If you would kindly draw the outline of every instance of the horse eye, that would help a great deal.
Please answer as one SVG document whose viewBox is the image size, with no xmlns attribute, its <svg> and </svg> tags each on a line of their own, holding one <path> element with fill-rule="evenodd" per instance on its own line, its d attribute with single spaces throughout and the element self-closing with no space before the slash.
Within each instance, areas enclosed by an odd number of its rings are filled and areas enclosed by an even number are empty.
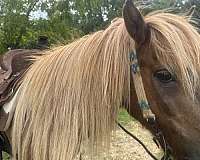
<svg viewBox="0 0 200 160">
<path fill-rule="evenodd" d="M 173 76 L 168 70 L 164 69 L 162 70 L 157 71 L 154 73 L 154 77 L 156 77 L 160 82 L 164 83 L 168 83 L 172 81 L 175 81 L 175 78 Z"/>
</svg>

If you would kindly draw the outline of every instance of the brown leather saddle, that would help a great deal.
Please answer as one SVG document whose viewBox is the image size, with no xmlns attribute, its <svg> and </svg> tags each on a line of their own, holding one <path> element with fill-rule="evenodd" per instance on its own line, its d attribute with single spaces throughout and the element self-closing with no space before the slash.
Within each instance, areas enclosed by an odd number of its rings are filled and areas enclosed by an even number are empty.
<svg viewBox="0 0 200 160">
<path fill-rule="evenodd" d="M 9 128 L 10 122 L 8 124 L 8 119 L 11 118 L 12 120 L 12 117 L 10 113 L 6 113 L 3 107 L 11 100 L 16 92 L 22 81 L 23 76 L 26 71 L 33 62 L 31 56 L 35 55 L 39 55 L 38 54 L 40 50 L 34 50 L 16 49 L 18 50 L 13 50 L 9 51 L 3 55 L 0 56 L 0 160 L 2 159 L 2 151 L 4 151 L 10 154 L 11 154 L 11 147 L 7 137 L 5 133 L 5 131 Z"/>
<path fill-rule="evenodd" d="M 18 50 L 13 50 L 9 51 L 3 55 L 0 56 L 0 110 L 2 106 L 11 99 L 19 86 L 24 73 L 32 63 L 31 56 L 34 55 L 40 51 L 38 50 L 32 50 L 16 49 Z"/>
<path fill-rule="evenodd" d="M 32 63 L 31 56 L 35 55 L 40 51 L 38 50 L 27 50 L 19 49 L 17 50 L 13 50 L 9 51 L 3 55 L 0 56 L 0 131 L 5 131 L 8 129 L 12 119 L 12 117 L 14 113 L 14 109 L 13 108 L 13 112 L 5 112 L 4 108 L 3 108 L 12 98 L 16 92 L 22 81 L 23 76 L 25 72 L 29 67 Z"/>
</svg>

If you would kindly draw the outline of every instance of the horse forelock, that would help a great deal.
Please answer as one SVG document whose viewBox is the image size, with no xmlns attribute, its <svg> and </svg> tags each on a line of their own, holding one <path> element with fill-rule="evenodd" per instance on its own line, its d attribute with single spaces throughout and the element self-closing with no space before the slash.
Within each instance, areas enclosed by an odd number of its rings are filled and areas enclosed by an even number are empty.
<svg viewBox="0 0 200 160">
<path fill-rule="evenodd" d="M 129 65 L 128 54 L 134 47 L 134 42 L 129 36 L 126 30 L 122 18 L 114 21 L 105 31 L 100 31 L 88 36 L 86 36 L 72 43 L 65 46 L 56 48 L 41 56 L 37 57 L 35 62 L 28 71 L 25 76 L 19 92 L 14 120 L 12 139 L 13 155 L 18 155 L 19 160 L 36 159 L 40 160 L 45 159 L 70 160 L 74 158 L 83 143 L 93 150 L 100 149 L 96 146 L 108 146 L 110 135 L 115 126 L 115 122 L 117 118 L 118 110 L 122 102 L 122 98 L 125 94 L 125 91 L 129 90 Z"/>
<path fill-rule="evenodd" d="M 176 75 L 177 78 L 182 85 L 187 94 L 194 98 L 195 98 L 195 92 L 198 87 L 199 83 L 200 56 L 200 36 L 196 29 L 189 23 L 190 19 L 184 16 L 180 16 L 168 13 L 158 13 L 156 14 L 152 14 L 145 17 L 146 22 L 150 28 L 151 32 L 151 38 L 150 42 L 152 47 L 154 48 L 157 59 L 167 68 Z"/>
</svg>

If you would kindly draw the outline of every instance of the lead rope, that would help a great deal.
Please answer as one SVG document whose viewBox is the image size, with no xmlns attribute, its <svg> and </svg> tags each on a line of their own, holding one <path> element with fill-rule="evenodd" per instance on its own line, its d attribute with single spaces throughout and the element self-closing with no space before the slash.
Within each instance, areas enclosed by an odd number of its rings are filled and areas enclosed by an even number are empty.
<svg viewBox="0 0 200 160">
<path fill-rule="evenodd" d="M 159 149 L 159 145 L 158 142 L 161 142 L 163 143 L 164 147 L 164 154 L 161 160 L 172 160 L 172 158 L 169 152 L 171 152 L 168 149 L 168 147 L 163 135 L 161 134 L 156 135 L 153 139 L 153 140 Z M 130 132 L 125 128 L 118 122 L 117 121 L 117 125 L 126 133 L 139 143 L 144 149 L 151 158 L 155 160 L 159 160 L 160 159 L 156 158 L 157 157 L 152 154 L 154 153 L 151 153 L 151 152 L 145 145 L 142 141 Z M 160 138 L 160 141 L 159 140 Z"/>
<path fill-rule="evenodd" d="M 118 122 L 117 121 L 118 126 L 126 133 L 134 139 L 142 146 L 152 159 L 157 160 L 158 160 L 151 152 L 145 145 L 145 144 L 134 135 L 131 133 L 126 129 Z"/>
</svg>

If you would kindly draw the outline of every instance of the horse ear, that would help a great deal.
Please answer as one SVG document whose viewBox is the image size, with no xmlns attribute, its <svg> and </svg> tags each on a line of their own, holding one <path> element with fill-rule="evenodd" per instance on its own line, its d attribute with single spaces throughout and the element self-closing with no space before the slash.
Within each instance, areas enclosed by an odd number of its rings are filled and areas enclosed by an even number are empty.
<svg viewBox="0 0 200 160">
<path fill-rule="evenodd" d="M 134 5 L 132 1 L 133 0 L 126 0 L 124 5 L 123 8 L 123 16 L 126 28 L 130 36 L 134 39 L 138 46 L 145 42 L 146 37 L 148 29 L 146 24 L 143 18 L 143 17 L 139 11 Z"/>
</svg>

